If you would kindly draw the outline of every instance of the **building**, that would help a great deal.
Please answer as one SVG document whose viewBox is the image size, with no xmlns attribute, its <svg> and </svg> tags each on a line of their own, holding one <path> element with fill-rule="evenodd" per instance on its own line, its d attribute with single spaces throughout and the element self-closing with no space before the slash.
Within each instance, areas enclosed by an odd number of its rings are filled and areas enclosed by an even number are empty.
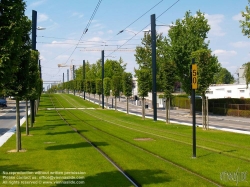
<svg viewBox="0 0 250 187">
<path fill-rule="evenodd" d="M 243 65 L 242 67 L 238 68 L 236 72 L 237 76 L 238 76 L 237 79 L 236 83 L 239 84 L 246 84 L 246 80 L 244 76 L 244 71 L 245 69 Z"/>
<path fill-rule="evenodd" d="M 208 89 L 206 95 L 209 98 L 207 99 L 224 98 L 250 98 L 250 88 L 245 88 L 247 87 L 246 84 L 225 84 L 221 85 L 211 85 Z"/>
</svg>

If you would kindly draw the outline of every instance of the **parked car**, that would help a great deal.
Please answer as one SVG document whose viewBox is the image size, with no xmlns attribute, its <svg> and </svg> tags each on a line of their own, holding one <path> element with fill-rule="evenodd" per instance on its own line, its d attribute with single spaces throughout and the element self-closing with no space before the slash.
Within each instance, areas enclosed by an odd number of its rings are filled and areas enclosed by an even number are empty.
<svg viewBox="0 0 250 187">
<path fill-rule="evenodd" d="M 0 106 L 3 107 L 7 107 L 7 103 L 6 99 L 2 98 L 0 98 Z"/>
</svg>

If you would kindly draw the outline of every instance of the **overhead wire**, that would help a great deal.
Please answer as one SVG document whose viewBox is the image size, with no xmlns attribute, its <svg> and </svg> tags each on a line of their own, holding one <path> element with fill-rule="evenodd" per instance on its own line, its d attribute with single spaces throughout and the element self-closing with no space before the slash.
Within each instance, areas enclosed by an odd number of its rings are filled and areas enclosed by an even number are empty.
<svg viewBox="0 0 250 187">
<path fill-rule="evenodd" d="M 123 29 L 124 30 L 119 31 L 117 35 L 121 33 L 125 30 L 136 22 L 150 11 L 157 6 L 162 2 L 164 1 L 162 0 L 160 1 L 147 11 L 134 21 Z"/>
<path fill-rule="evenodd" d="M 115 50 L 109 54 L 107 55 L 109 56 L 116 52 L 118 50 L 130 41 L 137 35 L 145 29 L 150 25 L 152 24 L 150 23 L 144 27 L 138 32 L 124 43 L 121 45 Z M 157 17 L 155 18 L 158 19 L 160 17 L 169 10 L 181 0 L 178 0 L 174 3 L 164 11 Z"/>
<path fill-rule="evenodd" d="M 72 56 L 77 48 L 80 42 L 83 37 L 87 32 L 89 28 L 89 26 L 90 26 L 95 15 L 102 1 L 103 0 L 99 0 L 95 8 L 94 12 L 93 12 L 91 17 L 81 36 L 76 46 L 70 55 L 65 64 L 67 64 L 69 60 Z"/>
</svg>

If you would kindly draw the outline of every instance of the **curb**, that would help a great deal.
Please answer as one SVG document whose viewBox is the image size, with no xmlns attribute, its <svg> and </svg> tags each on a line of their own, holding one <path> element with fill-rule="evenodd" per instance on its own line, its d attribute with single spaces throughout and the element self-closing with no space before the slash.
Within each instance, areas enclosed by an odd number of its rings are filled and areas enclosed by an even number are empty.
<svg viewBox="0 0 250 187">
<path fill-rule="evenodd" d="M 13 127 L 0 137 L 0 147 L 6 142 L 7 142 L 8 139 L 14 134 L 15 134 L 16 130 L 16 125 Z M 20 126 L 22 126 L 26 120 L 26 117 L 22 117 L 24 118 L 20 119 Z M 30 113 L 30 111 L 28 111 L 28 116 Z"/>
</svg>

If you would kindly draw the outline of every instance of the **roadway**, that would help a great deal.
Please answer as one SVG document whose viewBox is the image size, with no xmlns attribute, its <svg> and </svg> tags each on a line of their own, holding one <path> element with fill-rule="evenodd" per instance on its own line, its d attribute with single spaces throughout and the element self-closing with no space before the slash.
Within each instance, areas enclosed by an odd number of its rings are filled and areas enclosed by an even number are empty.
<svg viewBox="0 0 250 187">
<path fill-rule="evenodd" d="M 237 132 L 243 133 L 250 134 L 250 118 L 237 117 L 229 116 L 223 116 L 211 114 L 209 114 L 209 126 L 212 130 L 212 128 L 221 130 Z M 173 123 L 178 123 L 188 125 L 192 124 L 192 116 L 190 115 L 190 111 L 187 109 L 179 109 L 175 110 L 173 109 L 171 110 L 170 111 L 170 122 Z M 137 106 L 136 107 L 135 102 L 130 102 L 129 105 L 129 112 L 141 116 L 142 106 Z M 126 110 L 126 99 L 120 99 L 122 100 L 117 99 L 117 109 L 125 112 Z M 165 120 L 165 115 L 166 111 L 162 108 L 158 108 L 157 112 L 157 116 L 158 120 Z M 196 112 L 196 124 L 197 126 L 202 127 L 202 117 L 201 112 Z M 152 118 L 153 118 L 153 110 L 149 108 L 145 110 L 146 114 L 147 117 Z M 99 103 L 98 98 L 100 97 L 96 96 L 95 98 L 97 98 L 95 100 L 93 95 L 90 95 L 90 98 L 88 98 L 88 94 L 86 94 L 86 98 L 89 99 L 93 102 Z M 112 100 L 110 97 L 108 107 L 112 109 Z M 113 109 L 114 107 L 114 99 L 113 101 Z M 106 107 L 106 102 L 105 105 Z"/>
<path fill-rule="evenodd" d="M 7 106 L 9 107 L 0 108 L 0 136 L 1 136 L 7 132 L 9 130 L 16 125 L 16 113 L 15 100 L 8 100 L 7 102 Z M 24 116 L 25 118 L 25 102 L 20 102 L 20 118 L 21 120 Z"/>
</svg>

